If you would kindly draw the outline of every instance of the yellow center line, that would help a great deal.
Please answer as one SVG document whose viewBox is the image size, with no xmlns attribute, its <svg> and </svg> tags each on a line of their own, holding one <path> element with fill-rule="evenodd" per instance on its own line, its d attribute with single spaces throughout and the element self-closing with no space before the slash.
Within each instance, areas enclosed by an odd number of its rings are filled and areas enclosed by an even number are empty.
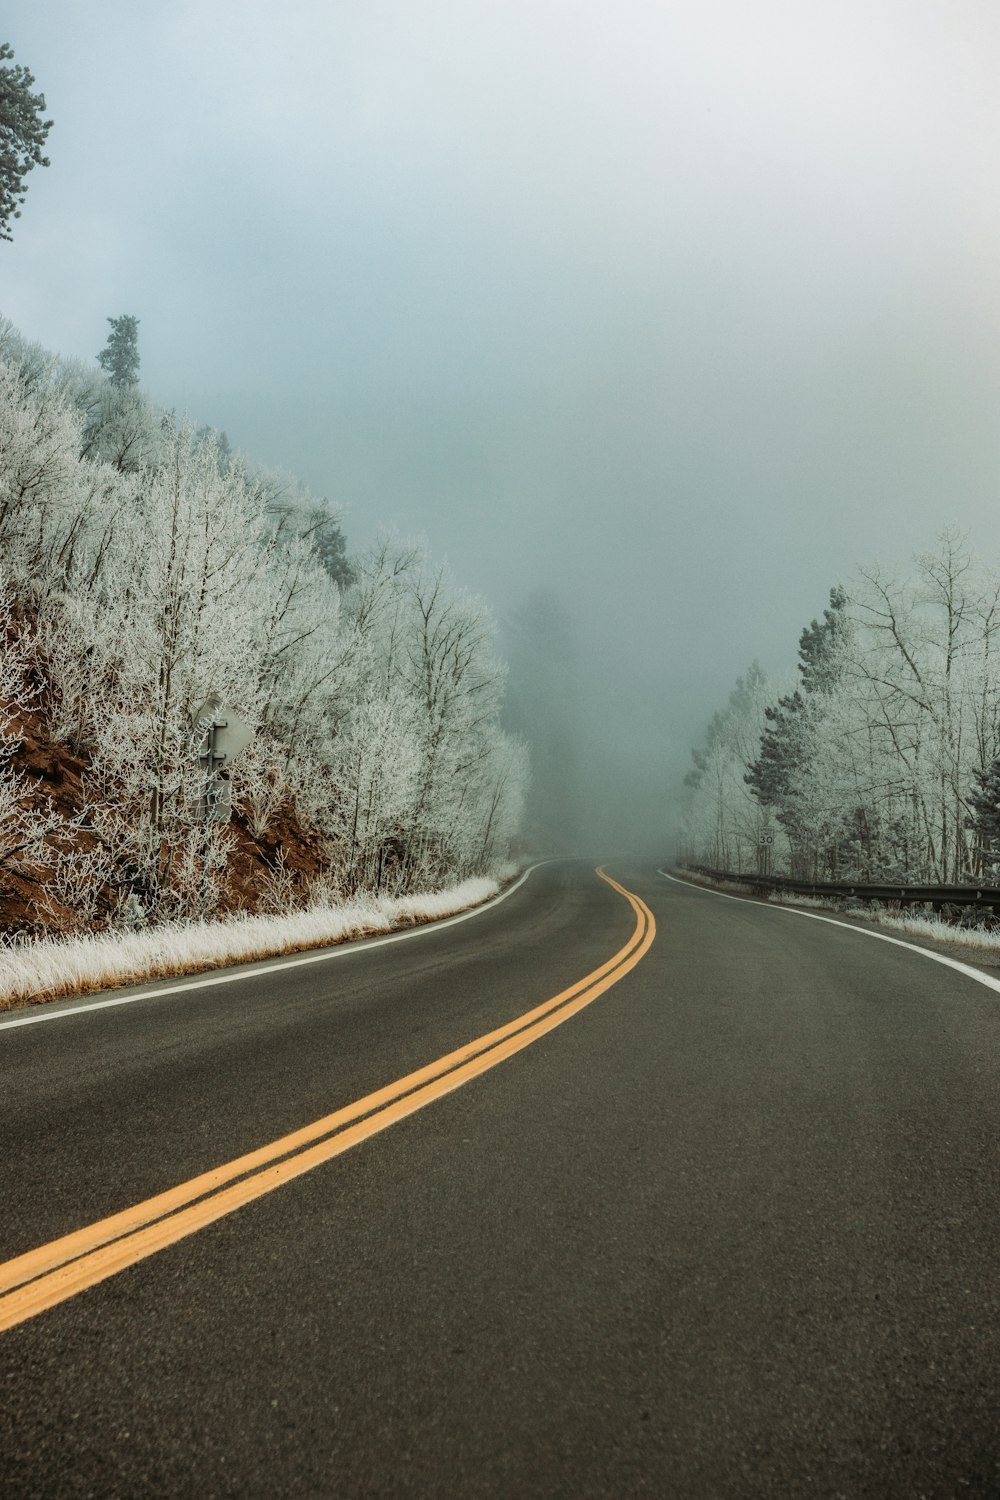
<svg viewBox="0 0 1000 1500">
<path fill-rule="evenodd" d="M 629 901 L 638 919 L 629 941 L 609 960 L 557 996 L 411 1074 L 295 1132 L 120 1212 L 0 1265 L 0 1331 L 15 1326 L 329 1160 L 484 1073 L 577 1013 L 634 968 L 651 946 L 656 924 L 646 905 L 600 869 L 596 873 Z"/>
<path fill-rule="evenodd" d="M 432 1063 L 296 1131 L 129 1208 L 0 1265 L 0 1294 L 45 1272 L 214 1191 L 229 1182 L 293 1152 L 394 1101 L 508 1037 L 569 1000 L 619 964 L 638 940 L 638 928 L 627 944 L 606 963 L 553 998 L 499 1028 L 468 1043 Z"/>
</svg>

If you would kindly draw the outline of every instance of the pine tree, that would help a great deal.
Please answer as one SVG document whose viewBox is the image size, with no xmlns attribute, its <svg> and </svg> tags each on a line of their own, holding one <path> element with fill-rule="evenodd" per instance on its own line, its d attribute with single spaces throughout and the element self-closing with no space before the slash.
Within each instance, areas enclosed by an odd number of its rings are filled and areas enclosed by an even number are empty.
<svg viewBox="0 0 1000 1500">
<path fill-rule="evenodd" d="M 35 78 L 25 67 L 0 67 L 0 239 L 11 240 L 10 225 L 12 219 L 19 218 L 25 195 L 24 179 L 34 166 L 49 166 L 49 159 L 42 155 L 42 148 L 53 122 L 41 119 L 46 103 L 43 95 L 30 93 Z M 0 62 L 14 58 L 14 53 L 9 44 L 0 42 Z"/>
<path fill-rule="evenodd" d="M 985 862 L 995 869 L 1000 859 L 1000 816 L 1000 757 L 984 768 L 974 770 L 973 775 L 976 786 L 968 795 L 968 803 L 974 810 L 973 826 L 980 845 L 980 852 Z"/>
<path fill-rule="evenodd" d="M 838 650 L 845 640 L 848 627 L 845 614 L 847 595 L 842 587 L 836 586 L 830 591 L 830 607 L 824 610 L 822 624 L 814 619 L 800 635 L 799 652 L 799 670 L 804 691 L 808 693 L 831 692 L 837 684 L 840 668 Z"/>
<path fill-rule="evenodd" d="M 347 554 L 345 537 L 337 518 L 327 510 L 324 503 L 316 507 L 316 524 L 312 534 L 312 546 L 314 554 L 330 578 L 342 589 L 349 587 L 354 579 L 354 570 Z"/>
<path fill-rule="evenodd" d="M 135 316 L 122 314 L 119 318 L 107 318 L 112 330 L 105 347 L 97 356 L 98 363 L 109 374 L 112 386 L 123 389 L 137 386 L 140 360 L 137 333 L 139 320 Z"/>
<path fill-rule="evenodd" d="M 814 619 L 801 633 L 799 644 L 799 671 L 801 687 L 764 710 L 767 723 L 761 737 L 760 752 L 746 774 L 745 779 L 762 807 L 772 808 L 794 847 L 803 840 L 799 805 L 793 789 L 810 758 L 809 705 L 830 695 L 836 687 L 841 668 L 839 653 L 849 628 L 845 614 L 847 599 L 845 591 L 837 585 L 830 592 L 830 607 L 824 610 L 822 623 Z"/>
<path fill-rule="evenodd" d="M 778 819 L 791 835 L 795 833 L 794 818 L 788 805 L 792 779 L 802 759 L 801 734 L 805 704 L 802 693 L 797 691 L 780 698 L 777 705 L 765 708 L 766 726 L 761 738 L 760 753 L 744 777 L 762 805 L 776 807 Z"/>
</svg>

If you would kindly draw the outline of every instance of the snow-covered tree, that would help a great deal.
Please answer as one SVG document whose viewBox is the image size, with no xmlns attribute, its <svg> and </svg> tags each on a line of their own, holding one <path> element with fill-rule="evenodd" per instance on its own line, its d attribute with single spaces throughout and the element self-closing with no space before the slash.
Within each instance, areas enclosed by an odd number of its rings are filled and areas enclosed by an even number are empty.
<svg viewBox="0 0 1000 1500">
<path fill-rule="evenodd" d="M 213 431 L 177 422 L 156 410 L 128 380 L 111 381 L 27 344 L 0 321 L 0 541 L 21 624 L 29 621 L 31 671 L 43 682 L 48 733 L 83 761 L 87 828 L 77 841 L 38 836 L 47 853 L 51 922 L 103 920 L 117 912 L 128 922 L 204 912 L 227 895 L 227 858 L 238 837 L 266 837 L 280 814 L 296 815 L 338 888 L 372 886 L 404 891 L 505 859 L 528 781 L 523 747 L 499 728 L 504 679 L 487 610 L 459 590 L 416 548 L 383 541 L 348 566 L 337 516 L 292 482 L 251 471 Z M 246 720 L 255 736 L 231 780 L 238 828 L 203 822 L 196 710 L 214 693 Z M 8 775 L 5 785 L 11 830 L 26 807 L 21 785 Z M 294 888 L 276 863 L 268 901 L 284 900 Z"/>
<path fill-rule="evenodd" d="M 59 855 L 59 841 L 68 833 L 70 826 L 48 799 L 40 799 L 17 759 L 22 746 L 20 724 L 26 714 L 36 707 L 41 688 L 30 681 L 36 652 L 30 628 L 16 618 L 14 589 L 0 581 L 0 889 L 11 872 L 32 880 Z"/>
<path fill-rule="evenodd" d="M 53 122 L 42 118 L 46 106 L 43 94 L 32 94 L 34 76 L 22 65 L 0 67 L 0 239 L 11 241 L 11 221 L 20 217 L 26 191 L 25 179 L 34 166 L 49 166 L 49 159 L 41 153 Z M 12 62 L 14 53 L 9 43 L 0 43 L 0 63 Z"/>
<path fill-rule="evenodd" d="M 97 361 L 109 376 L 112 387 L 125 388 L 137 386 L 140 361 L 138 346 L 138 318 L 132 315 L 123 314 L 116 318 L 110 317 L 106 319 L 112 328 L 105 346 L 97 355 Z"/>
<path fill-rule="evenodd" d="M 379 889 L 388 882 L 400 882 L 413 810 L 415 805 L 420 762 L 413 706 L 399 693 L 388 695 L 369 691 L 354 708 L 349 723 L 334 742 L 333 781 L 337 788 L 335 845 L 340 851 L 340 863 L 346 890 L 364 887 Z"/>
<path fill-rule="evenodd" d="M 769 696 L 769 681 L 755 660 L 744 677 L 738 679 L 725 708 L 714 715 L 706 731 L 704 745 L 693 751 L 694 768 L 686 778 L 688 798 L 682 825 L 685 856 L 719 869 L 740 873 L 757 871 L 773 846 L 761 843 L 765 836 L 773 838 L 781 832 L 768 808 L 761 805 L 746 781 L 759 753 Z"/>
<path fill-rule="evenodd" d="M 845 669 L 845 653 L 852 638 L 852 626 L 846 612 L 847 596 L 842 588 L 833 588 L 822 621 L 814 620 L 800 634 L 798 672 L 800 685 L 764 710 L 766 722 L 761 734 L 758 752 L 745 777 L 761 806 L 771 811 L 789 839 L 792 872 L 815 878 L 822 842 L 832 836 L 828 814 L 816 821 L 817 795 L 810 783 L 824 720 L 828 717 Z"/>
<path fill-rule="evenodd" d="M 974 558 L 961 535 L 944 531 L 934 549 L 917 555 L 911 577 L 901 579 L 881 565 L 863 567 L 846 590 L 835 590 L 822 622 L 814 622 L 800 638 L 800 686 L 767 709 L 759 747 L 748 769 L 748 781 L 762 807 L 771 810 L 789 837 L 792 871 L 822 879 L 847 877 L 956 883 L 975 877 L 983 867 L 993 765 L 1000 756 L 1000 575 Z"/>
<path fill-rule="evenodd" d="M 104 731 L 97 763 L 112 780 L 131 779 L 123 756 L 140 766 L 132 823 L 145 826 L 140 861 L 150 900 L 157 900 L 171 888 L 176 854 L 185 848 L 198 775 L 194 718 L 197 708 L 216 692 L 255 725 L 260 711 L 263 637 L 269 599 L 259 497 L 237 464 L 221 474 L 211 444 L 196 442 L 189 426 L 166 433 L 167 461 L 141 488 L 138 526 L 122 530 L 113 542 L 103 603 L 102 635 L 113 644 L 115 658 L 108 712 L 129 720 L 132 729 L 127 738 Z"/>
<path fill-rule="evenodd" d="M 971 873 L 970 825 L 973 817 L 969 799 L 974 773 L 986 768 L 998 752 L 998 698 L 1000 694 L 997 649 L 1000 620 L 1000 580 L 976 563 L 958 534 L 942 533 L 936 550 L 917 556 L 915 577 L 902 583 L 879 567 L 864 568 L 851 599 L 859 629 L 858 648 L 851 666 L 854 696 L 864 708 L 872 743 L 883 764 L 882 801 L 907 825 L 914 866 L 927 877 L 951 883 Z"/>
<path fill-rule="evenodd" d="M 68 401 L 50 392 L 32 392 L 29 375 L 16 364 L 0 364 L 0 546 L 9 577 L 19 585 L 44 577 L 59 555 L 66 538 L 78 527 L 80 475 L 79 469 L 80 419 Z"/>
</svg>

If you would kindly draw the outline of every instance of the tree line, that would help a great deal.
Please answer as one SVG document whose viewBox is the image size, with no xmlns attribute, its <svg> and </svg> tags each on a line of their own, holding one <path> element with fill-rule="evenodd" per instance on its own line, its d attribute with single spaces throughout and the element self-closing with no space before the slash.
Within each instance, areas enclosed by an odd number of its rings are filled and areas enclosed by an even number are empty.
<svg viewBox="0 0 1000 1500">
<path fill-rule="evenodd" d="M 829 607 L 800 634 L 796 680 L 777 693 L 756 661 L 737 682 L 727 704 L 713 716 L 687 779 L 680 848 L 686 858 L 735 872 L 779 870 L 802 879 L 960 883 L 994 878 L 1000 858 L 1000 572 L 974 555 L 962 535 L 947 530 L 932 549 L 917 555 L 907 577 L 876 564 L 860 568 L 851 583 L 831 589 Z"/>
<path fill-rule="evenodd" d="M 288 477 L 250 467 L 219 434 L 158 409 L 137 385 L 136 320 L 115 319 L 101 370 L 55 357 L 0 325 L 0 633 L 4 642 L 0 689 L 0 867 L 34 870 L 81 921 L 186 917 L 224 904 L 232 828 L 198 818 L 203 728 L 194 723 L 197 708 L 215 693 L 253 728 L 253 741 L 233 766 L 233 806 L 250 833 L 262 837 L 282 808 L 290 809 L 322 850 L 324 891 L 333 897 L 365 889 L 409 890 L 489 867 L 504 858 L 519 817 L 527 775 L 525 751 L 500 725 L 506 669 L 495 653 L 491 616 L 419 548 L 386 539 L 349 561 L 336 514 Z M 19 764 L 19 722 L 28 711 L 43 712 L 47 733 L 83 762 L 83 802 L 75 818 L 38 804 Z"/>
</svg>

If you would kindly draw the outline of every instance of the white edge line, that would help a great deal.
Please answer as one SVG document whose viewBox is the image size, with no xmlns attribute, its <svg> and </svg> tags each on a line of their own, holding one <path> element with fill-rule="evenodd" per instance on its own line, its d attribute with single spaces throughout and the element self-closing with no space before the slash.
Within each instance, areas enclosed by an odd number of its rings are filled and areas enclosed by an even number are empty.
<svg viewBox="0 0 1000 1500">
<path fill-rule="evenodd" d="M 529 866 L 515 882 L 496 896 L 449 917 L 431 920 L 403 931 L 372 939 L 358 939 L 342 941 L 304 955 L 289 956 L 277 962 L 241 969 L 237 972 L 221 972 L 186 983 L 169 985 L 154 981 L 157 987 L 133 994 L 113 996 L 103 1000 L 69 1005 L 57 1010 L 39 1006 L 38 1012 L 0 1021 L 0 1030 L 42 1023 L 141 1001 L 235 982 L 331 959 L 369 951 L 373 948 L 415 937 L 468 920 L 494 908 L 517 890 L 536 869 L 555 860 L 543 860 Z"/>
<path fill-rule="evenodd" d="M 842 928 L 851 932 L 901 947 L 955 970 L 999 994 L 1000 981 L 965 963 L 907 941 L 836 919 L 790 906 L 784 906 L 767 902 L 753 902 L 753 906 L 765 906 L 768 910 L 820 921 Z M 665 870 L 657 869 L 657 875 L 692 889 L 746 904 L 749 898 L 737 896 L 670 875 Z"/>
</svg>

